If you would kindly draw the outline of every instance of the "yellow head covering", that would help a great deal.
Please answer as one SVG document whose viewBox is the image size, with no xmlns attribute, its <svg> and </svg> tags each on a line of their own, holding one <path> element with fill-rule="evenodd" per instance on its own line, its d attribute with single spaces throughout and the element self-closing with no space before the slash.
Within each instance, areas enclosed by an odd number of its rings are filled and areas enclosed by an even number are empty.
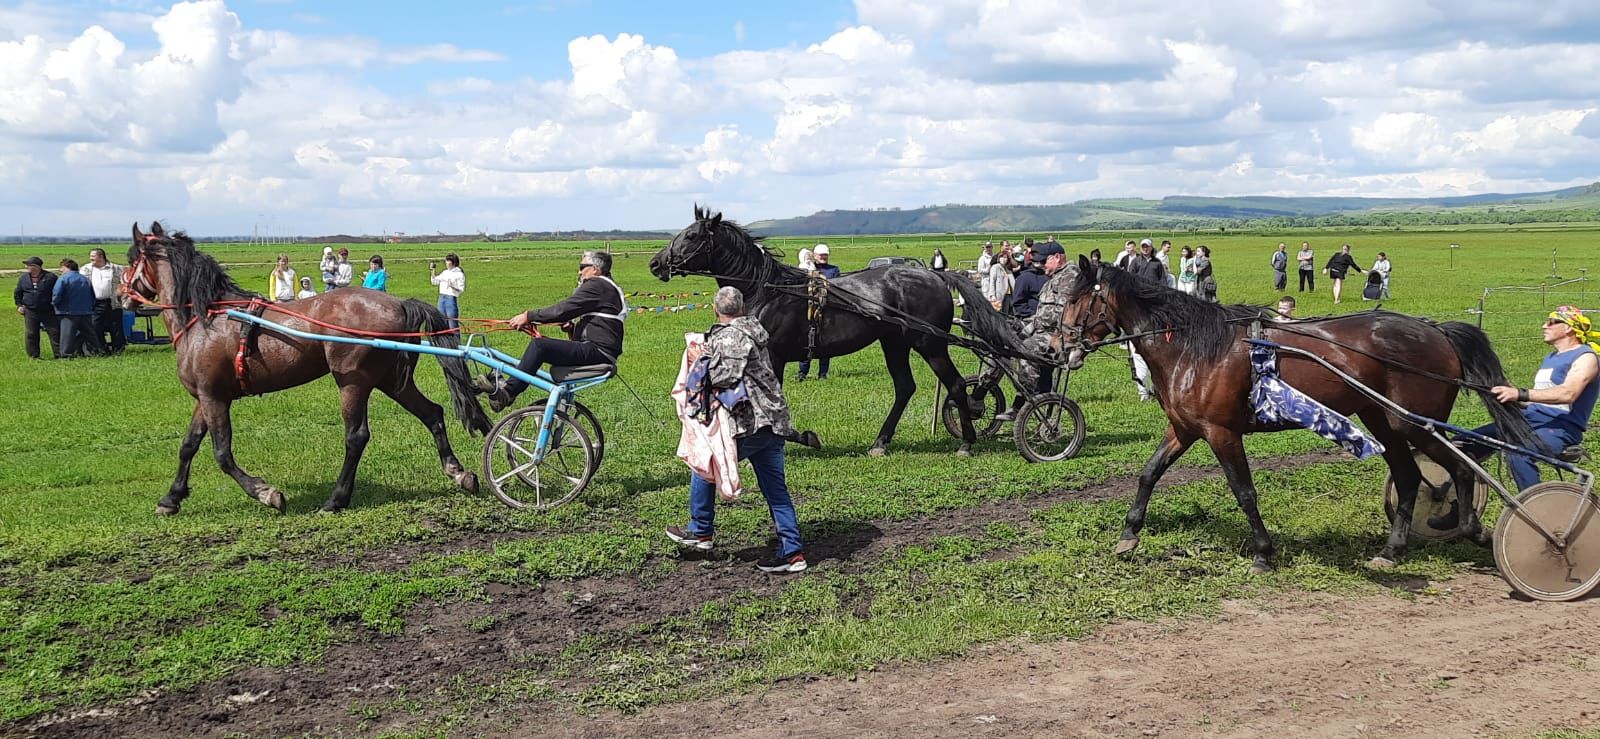
<svg viewBox="0 0 1600 739">
<path fill-rule="evenodd" d="M 1562 322 L 1572 328 L 1575 336 L 1581 343 L 1588 344 L 1595 352 L 1600 352 L 1600 331 L 1593 330 L 1591 320 L 1578 308 L 1568 305 L 1563 305 L 1548 314 L 1548 319 Z"/>
</svg>

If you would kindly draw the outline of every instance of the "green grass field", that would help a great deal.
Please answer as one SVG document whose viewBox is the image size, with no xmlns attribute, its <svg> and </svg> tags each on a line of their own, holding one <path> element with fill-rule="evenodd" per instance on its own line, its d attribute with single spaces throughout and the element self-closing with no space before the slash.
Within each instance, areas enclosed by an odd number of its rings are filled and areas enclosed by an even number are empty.
<svg viewBox="0 0 1600 739">
<path fill-rule="evenodd" d="M 499 588 L 595 578 L 648 586 L 681 565 L 659 528 L 684 519 L 688 472 L 673 455 L 678 432 L 668 397 L 684 332 L 703 330 L 713 315 L 700 309 L 633 315 L 620 374 L 648 405 L 648 413 L 618 381 L 586 394 L 608 432 L 607 460 L 589 490 L 574 503 L 547 513 L 516 512 L 454 488 L 437 468 L 430 439 L 420 424 L 385 398 L 373 400 L 372 432 L 351 511 L 335 516 L 316 515 L 343 458 L 342 427 L 331 379 L 235 405 L 235 447 L 240 463 L 290 496 L 283 517 L 245 497 L 203 450 L 194 463 L 193 494 L 177 518 L 156 518 L 150 511 L 169 484 L 193 402 L 177 383 L 170 347 L 135 347 L 120 358 L 31 362 L 22 357 L 20 319 L 0 322 L 0 377 L 9 397 L 0 446 L 0 721 L 193 686 L 249 666 L 315 663 L 335 644 L 390 638 L 424 610 L 495 598 Z M 618 631 L 577 635 L 551 655 L 402 702 L 350 704 L 364 717 L 409 711 L 420 725 L 448 731 L 483 704 L 629 709 L 806 674 L 848 672 L 898 660 L 925 660 L 1004 638 L 1072 638 L 1109 621 L 1207 611 L 1222 599 L 1281 587 L 1365 591 L 1384 578 L 1360 565 L 1382 545 L 1381 463 L 1342 461 L 1258 474 L 1264 516 L 1279 539 L 1281 569 L 1265 578 L 1247 576 L 1246 527 L 1223 483 L 1207 478 L 1158 494 L 1143 547 L 1131 560 L 1111 557 L 1123 503 L 1058 502 L 972 533 L 926 538 L 861 561 L 829 562 L 776 587 L 718 595 L 694 609 Z M 1078 458 L 1052 465 L 1027 465 L 1006 439 L 982 443 L 972 459 L 955 458 L 956 440 L 932 429 L 931 372 L 914 359 L 920 388 L 886 459 L 864 457 L 892 395 L 878 351 L 834 359 L 832 380 L 788 386 L 797 427 L 819 430 L 825 450 L 790 449 L 788 472 L 806 535 L 813 541 L 1030 496 L 1137 471 L 1154 446 L 1165 420 L 1156 404 L 1138 403 L 1124 361 L 1094 358 L 1071 384 L 1089 422 L 1089 439 Z M 1308 233 L 1322 262 L 1346 241 L 1364 267 L 1383 249 L 1395 264 L 1393 311 L 1468 321 L 1486 287 L 1548 283 L 1553 248 L 1566 278 L 1600 262 L 1600 230 Z M 353 246 L 358 263 L 374 250 L 388 259 L 390 292 L 432 300 L 426 259 L 458 250 L 469 278 L 463 315 L 498 318 L 564 297 L 572 287 L 579 244 L 486 244 Z M 1527 382 L 1545 349 L 1537 340 L 1540 315 L 1559 302 L 1600 307 L 1583 282 L 1558 289 L 1492 293 L 1484 323 L 1513 379 Z M 1224 301 L 1272 303 L 1268 257 L 1279 239 L 1298 245 L 1301 234 L 1207 235 Z M 848 271 L 881 254 L 927 256 L 936 245 L 955 261 L 975 258 L 983 237 L 830 238 L 835 261 Z M 314 268 L 319 247 L 207 246 L 247 288 L 263 289 L 273 255 L 288 250 L 303 273 Z M 709 280 L 655 281 L 645 267 L 660 242 L 615 243 L 617 280 L 625 289 L 674 294 L 707 291 Z M 719 513 L 720 548 L 766 547 L 769 523 L 758 496 Z M 1458 561 L 1489 562 L 1486 550 L 1456 544 L 1416 546 L 1398 576 L 1448 577 Z M 1302 431 L 1251 438 L 1256 459 L 1325 449 L 1326 443 Z M 1301 315 L 1363 310 L 1356 279 L 1335 307 L 1320 276 L 1317 293 L 1301 296 Z M 87 248 L 0 247 L 0 263 L 87 256 Z M 1119 249 L 1122 233 L 1065 236 L 1069 252 Z M 457 454 L 476 468 L 482 447 L 451 420 Z M 431 398 L 446 398 L 439 370 L 425 359 L 418 376 Z M 1487 417 L 1475 399 L 1461 401 L 1454 420 L 1471 425 Z M 637 297 L 634 305 L 667 308 L 709 299 Z M 1212 465 L 1208 450 L 1195 449 L 1179 465 Z M 517 336 L 497 333 L 495 345 L 517 354 Z M 707 669 L 687 673 L 676 665 L 690 657 Z"/>
</svg>

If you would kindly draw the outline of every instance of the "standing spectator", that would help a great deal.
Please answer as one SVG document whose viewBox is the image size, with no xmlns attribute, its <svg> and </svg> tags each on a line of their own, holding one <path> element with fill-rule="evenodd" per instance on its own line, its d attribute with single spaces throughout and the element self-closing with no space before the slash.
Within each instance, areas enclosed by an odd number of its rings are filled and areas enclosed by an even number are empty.
<svg viewBox="0 0 1600 739">
<path fill-rule="evenodd" d="M 1377 253 L 1378 258 L 1370 270 L 1382 276 L 1381 298 L 1386 299 L 1390 298 L 1389 288 L 1392 266 L 1385 253 L 1381 251 Z"/>
<path fill-rule="evenodd" d="M 1366 271 L 1356 264 L 1350 253 L 1351 245 L 1347 243 L 1342 246 L 1340 251 L 1331 257 L 1323 269 L 1324 273 L 1328 275 L 1332 281 L 1332 293 L 1335 305 L 1340 303 L 1342 284 L 1348 271 L 1352 269 L 1359 273 Z"/>
<path fill-rule="evenodd" d="M 1297 255 L 1299 283 L 1298 292 L 1304 292 L 1308 291 L 1314 292 L 1315 284 L 1314 250 L 1309 246 L 1309 242 L 1303 242 Z"/>
<path fill-rule="evenodd" d="M 992 260 L 986 272 L 982 274 L 982 289 L 985 296 L 997 310 L 1005 310 L 1007 298 L 1011 292 L 1014 281 L 1012 263 L 1013 259 L 1009 251 L 1005 251 L 998 260 Z"/>
<path fill-rule="evenodd" d="M 1129 262 L 1133 259 L 1136 254 L 1136 242 L 1132 240 L 1127 240 L 1124 245 L 1123 251 L 1116 257 L 1113 264 L 1117 267 L 1122 269 L 1126 269 Z M 1150 242 L 1146 238 L 1145 243 Z"/>
<path fill-rule="evenodd" d="M 1285 242 L 1280 242 L 1277 249 L 1271 257 L 1271 266 L 1274 272 L 1274 290 L 1281 291 L 1286 290 L 1287 277 L 1288 256 L 1286 252 L 1286 246 Z"/>
<path fill-rule="evenodd" d="M 40 359 L 39 333 L 42 328 L 47 334 L 53 358 L 62 357 L 60 343 L 59 322 L 54 311 L 53 298 L 56 276 L 44 270 L 42 259 L 36 256 L 25 260 L 26 271 L 19 277 L 14 293 L 14 301 L 18 313 L 23 316 L 25 327 L 25 353 L 31 359 Z"/>
<path fill-rule="evenodd" d="M 1039 297 L 1049 278 L 1046 267 L 1050 252 L 1040 250 L 1033 253 L 1034 260 L 1024 267 L 1015 278 L 1013 286 L 1012 314 L 1020 318 L 1032 318 L 1038 307 Z"/>
<path fill-rule="evenodd" d="M 1297 302 L 1293 296 L 1285 295 L 1278 300 L 1276 312 L 1281 320 L 1293 320 Z"/>
<path fill-rule="evenodd" d="M 1091 250 L 1089 257 L 1092 265 L 1096 268 L 1103 267 L 1102 252 L 1097 248 Z"/>
<path fill-rule="evenodd" d="M 105 353 L 120 354 L 125 350 L 126 342 L 122 308 L 114 302 L 118 292 L 122 267 L 108 261 L 105 251 L 100 248 L 93 248 L 90 254 L 90 264 L 82 266 L 81 273 L 88 278 L 94 291 L 93 323 L 94 343 Z M 109 343 L 103 338 L 109 334 Z"/>
<path fill-rule="evenodd" d="M 1194 270 L 1195 252 L 1190 246 L 1186 245 L 1181 249 L 1180 270 L 1177 282 L 1177 289 L 1186 294 L 1195 295 L 1197 287 L 1196 276 Z"/>
<path fill-rule="evenodd" d="M 946 271 L 948 263 L 941 249 L 936 248 L 933 253 L 930 259 L 929 265 L 932 270 L 938 272 Z"/>
<path fill-rule="evenodd" d="M 1211 259 L 1211 251 L 1207 245 L 1200 245 L 1194 262 L 1197 290 L 1196 296 L 1213 303 L 1219 302 L 1217 296 L 1217 284 L 1213 274 Z"/>
<path fill-rule="evenodd" d="M 273 300 L 280 302 L 292 301 L 295 297 L 297 284 L 296 272 L 290 265 L 288 254 L 278 254 L 276 268 L 270 273 L 268 296 Z"/>
<path fill-rule="evenodd" d="M 1173 243 L 1169 240 L 1163 240 L 1159 249 L 1156 253 L 1156 259 L 1161 263 L 1165 277 L 1165 282 L 1168 288 L 1176 288 L 1176 277 L 1172 271 L 1170 264 L 1170 253 Z"/>
<path fill-rule="evenodd" d="M 324 292 L 330 291 L 336 287 L 338 261 L 331 246 L 325 246 L 319 265 L 322 281 L 324 285 Z"/>
<path fill-rule="evenodd" d="M 976 271 L 980 279 L 984 278 L 989 274 L 989 269 L 994 262 L 993 246 L 992 242 L 986 242 L 983 246 L 982 252 L 977 262 Z"/>
<path fill-rule="evenodd" d="M 364 274 L 363 283 L 364 288 L 385 292 L 387 287 L 387 275 L 384 265 L 383 256 L 374 254 L 369 261 L 369 270 Z"/>
<path fill-rule="evenodd" d="M 459 256 L 452 252 L 445 256 L 446 270 L 436 274 L 437 262 L 430 262 L 430 282 L 439 288 L 438 309 L 449 319 L 451 328 L 459 328 L 459 298 L 465 289 L 465 276 L 459 265 Z"/>
<path fill-rule="evenodd" d="M 345 288 L 349 287 L 353 280 L 353 266 L 349 260 L 349 253 L 348 248 L 341 247 L 338 251 L 338 258 L 335 267 L 335 276 L 334 287 L 339 288 Z"/>
<path fill-rule="evenodd" d="M 54 285 L 52 295 L 52 305 L 60 320 L 61 344 L 61 356 L 68 358 L 101 353 L 101 347 L 93 338 L 94 291 L 89 279 L 81 274 L 79 265 L 75 260 L 68 258 L 60 262 L 61 273 Z"/>
<path fill-rule="evenodd" d="M 743 384 L 749 399 L 729 409 L 738 458 L 749 460 L 769 509 L 778 537 L 777 550 L 757 563 L 759 570 L 774 573 L 799 573 L 808 567 L 795 508 L 788 490 L 785 473 L 784 439 L 795 437 L 785 399 L 765 347 L 770 336 L 758 320 L 746 315 L 743 295 L 736 287 L 724 286 L 716 292 L 713 304 L 718 323 L 707 332 L 704 350 L 708 359 L 706 380 L 714 389 L 731 389 Z M 675 543 L 688 550 L 707 552 L 714 547 L 716 493 L 714 483 L 694 474 L 690 484 L 688 526 L 668 526 L 664 533 Z"/>
<path fill-rule="evenodd" d="M 814 270 L 822 279 L 831 280 L 838 277 L 841 273 L 840 268 L 829 263 L 830 250 L 827 244 L 819 243 L 813 249 Z M 806 381 L 811 365 L 811 360 L 807 359 L 799 361 L 796 382 Z M 817 379 L 822 380 L 828 378 L 831 361 L 829 357 L 819 358 L 819 368 Z"/>
<path fill-rule="evenodd" d="M 1127 263 L 1126 270 L 1134 276 L 1157 284 L 1166 285 L 1166 276 L 1163 264 L 1155 255 L 1150 240 L 1146 240 L 1141 243 L 1139 253 Z"/>
<path fill-rule="evenodd" d="M 300 288 L 296 295 L 296 300 L 302 300 L 315 297 L 317 294 L 313 288 L 310 276 L 299 277 Z"/>
</svg>

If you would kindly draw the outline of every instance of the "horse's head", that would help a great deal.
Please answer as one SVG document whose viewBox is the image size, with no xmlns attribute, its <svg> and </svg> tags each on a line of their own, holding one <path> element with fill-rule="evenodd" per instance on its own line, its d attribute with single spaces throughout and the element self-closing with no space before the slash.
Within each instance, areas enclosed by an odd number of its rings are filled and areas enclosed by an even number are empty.
<svg viewBox="0 0 1600 739">
<path fill-rule="evenodd" d="M 123 272 L 118 292 L 124 310 L 133 310 L 143 303 L 157 303 L 161 287 L 156 268 L 156 262 L 165 259 L 167 255 L 166 248 L 172 244 L 160 222 L 152 222 L 150 234 L 141 233 L 136 221 L 132 227 L 132 244 L 127 254 L 128 265 Z"/>
<path fill-rule="evenodd" d="M 1080 255 L 1078 274 L 1067 292 L 1059 330 L 1052 335 L 1051 344 L 1056 351 L 1068 349 L 1068 369 L 1080 369 L 1089 352 L 1095 348 L 1095 344 L 1115 331 L 1114 307 L 1102 283 L 1100 271 L 1102 267 L 1091 262 L 1087 257 Z"/>
<path fill-rule="evenodd" d="M 656 253 L 650 263 L 650 272 L 664 282 L 674 276 L 712 272 L 716 259 L 715 253 L 719 234 L 723 225 L 722 213 L 713 213 L 696 205 L 694 209 L 694 222 L 676 234 L 669 244 Z"/>
</svg>

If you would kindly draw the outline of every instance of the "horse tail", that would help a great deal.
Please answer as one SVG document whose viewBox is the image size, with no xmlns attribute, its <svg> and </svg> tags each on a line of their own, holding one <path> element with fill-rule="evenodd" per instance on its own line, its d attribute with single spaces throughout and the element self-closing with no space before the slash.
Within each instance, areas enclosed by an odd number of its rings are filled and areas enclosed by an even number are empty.
<svg viewBox="0 0 1600 739">
<path fill-rule="evenodd" d="M 1488 410 L 1501 440 L 1519 447 L 1547 453 L 1551 452 L 1536 434 L 1525 417 L 1516 406 L 1500 402 L 1488 387 L 1509 384 L 1497 354 L 1493 351 L 1489 338 L 1479 327 L 1463 322 L 1453 321 L 1439 324 L 1439 328 L 1450 342 L 1460 362 L 1464 381 L 1479 387 L 1476 391 Z"/>
<path fill-rule="evenodd" d="M 475 435 L 487 434 L 491 426 L 491 422 L 478 400 L 477 395 L 466 360 L 460 357 L 435 355 L 443 371 L 451 397 L 453 411 L 466 429 Z M 454 349 L 459 347 L 459 332 L 439 333 L 451 328 L 449 319 L 433 306 L 415 299 L 407 299 L 402 302 L 405 325 L 434 335 L 427 337 L 430 343 L 441 348 Z"/>
<path fill-rule="evenodd" d="M 1003 314 L 996 310 L 978 286 L 963 274 L 951 272 L 933 272 L 960 295 L 964 305 L 963 314 L 968 332 L 982 341 L 961 341 L 955 342 L 976 350 L 1037 362 L 1046 362 L 1043 358 L 1035 356 L 1023 349 L 1023 339 Z"/>
</svg>

